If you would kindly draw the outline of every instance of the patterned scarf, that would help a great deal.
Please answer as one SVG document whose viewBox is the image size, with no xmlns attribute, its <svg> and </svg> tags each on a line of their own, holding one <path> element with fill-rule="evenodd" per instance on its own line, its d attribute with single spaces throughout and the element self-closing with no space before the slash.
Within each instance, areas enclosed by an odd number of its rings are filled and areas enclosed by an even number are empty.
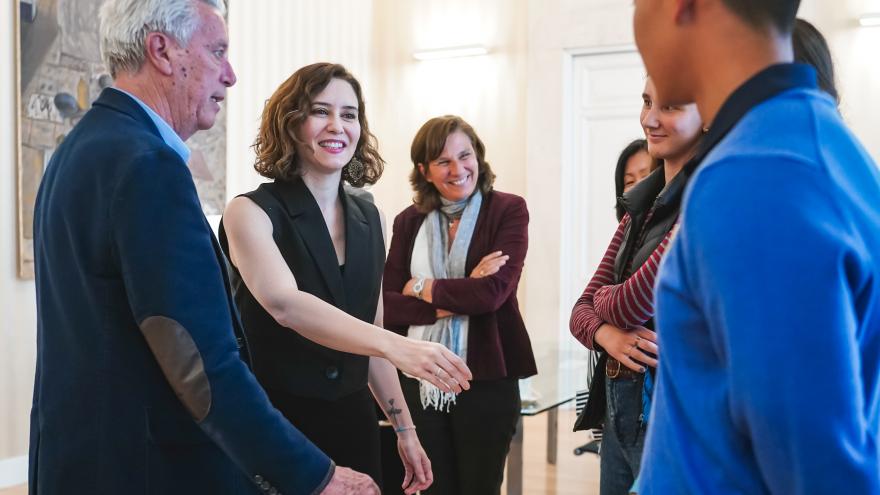
<svg viewBox="0 0 880 495">
<path fill-rule="evenodd" d="M 440 210 L 434 210 L 428 214 L 425 221 L 430 263 L 434 279 L 453 279 L 466 277 L 465 268 L 466 258 L 482 202 L 482 193 L 478 190 L 468 198 L 458 202 L 452 202 L 441 198 L 442 204 Z M 424 340 L 441 344 L 466 361 L 467 330 L 462 328 L 462 324 L 469 317 L 465 315 L 455 315 L 450 317 L 438 319 L 434 324 L 427 327 L 424 334 Z M 442 391 L 423 379 L 420 383 L 420 396 L 423 408 L 432 407 L 439 411 L 449 411 L 450 405 L 456 401 L 456 394 Z M 449 227 L 451 219 L 460 218 L 456 234 L 451 247 L 448 251 L 449 242 Z"/>
</svg>

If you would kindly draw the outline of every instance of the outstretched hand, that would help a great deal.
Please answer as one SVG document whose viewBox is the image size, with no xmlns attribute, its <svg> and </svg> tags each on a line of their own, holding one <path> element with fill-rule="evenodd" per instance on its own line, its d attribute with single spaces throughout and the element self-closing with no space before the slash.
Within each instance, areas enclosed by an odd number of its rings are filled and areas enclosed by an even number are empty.
<svg viewBox="0 0 880 495">
<path fill-rule="evenodd" d="M 408 375 L 421 379 L 426 380 L 444 392 L 450 392 L 459 393 L 470 388 L 469 382 L 472 378 L 471 372 L 463 360 L 441 344 L 400 337 L 393 340 L 389 350 L 382 355 L 396 367 Z"/>
</svg>

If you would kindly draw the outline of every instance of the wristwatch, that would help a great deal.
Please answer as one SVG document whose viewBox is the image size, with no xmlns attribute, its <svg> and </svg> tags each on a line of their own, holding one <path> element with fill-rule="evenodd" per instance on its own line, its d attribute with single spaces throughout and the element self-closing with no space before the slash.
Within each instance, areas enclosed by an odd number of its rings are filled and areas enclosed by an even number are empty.
<svg viewBox="0 0 880 495">
<path fill-rule="evenodd" d="M 424 288 L 425 284 L 425 278 L 419 277 L 413 285 L 412 289 L 415 295 L 415 297 L 421 300 L 422 298 L 422 292 Z"/>
</svg>

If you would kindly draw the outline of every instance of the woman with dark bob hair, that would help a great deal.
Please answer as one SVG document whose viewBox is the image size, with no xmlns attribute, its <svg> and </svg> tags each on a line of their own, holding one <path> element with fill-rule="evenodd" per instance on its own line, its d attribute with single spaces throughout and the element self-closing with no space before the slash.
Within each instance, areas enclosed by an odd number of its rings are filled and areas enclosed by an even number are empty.
<svg viewBox="0 0 880 495">
<path fill-rule="evenodd" d="M 635 139 L 623 149 L 618 159 L 615 170 L 615 198 L 620 199 L 623 194 L 660 166 L 659 162 L 655 160 L 649 155 L 647 139 Z M 621 203 L 617 201 L 615 207 L 618 223 L 622 220 L 626 212 Z"/>
<path fill-rule="evenodd" d="M 472 127 L 458 116 L 444 116 L 427 121 L 416 134 L 411 149 L 413 168 L 409 178 L 415 192 L 414 203 L 395 218 L 391 243 L 385 270 L 384 300 L 388 310 L 385 320 L 386 327 L 413 339 L 440 343 L 467 361 L 475 376 L 470 390 L 460 395 L 439 389 L 425 379 L 402 378 L 404 394 L 433 467 L 435 480 L 427 494 L 498 494 L 503 478 L 503 466 L 521 411 L 518 379 L 537 373 L 531 346 L 518 306 L 516 293 L 527 249 L 528 212 L 523 198 L 492 189 L 495 176 L 485 158 L 485 147 Z"/>
<path fill-rule="evenodd" d="M 373 399 L 377 401 L 398 433 L 398 447 L 406 472 L 403 485 L 407 494 L 426 488 L 432 481 L 431 467 L 415 431 L 394 366 L 422 378 L 450 393 L 467 388 L 470 375 L 464 362 L 442 346 L 408 339 L 383 329 L 381 285 L 385 251 L 379 212 L 372 203 L 344 191 L 343 180 L 356 187 L 377 182 L 383 163 L 367 123 L 361 89 L 357 80 L 340 64 L 319 63 L 301 68 L 279 87 L 266 104 L 256 144 L 256 171 L 273 181 L 230 201 L 220 227 L 220 242 L 232 264 L 235 299 L 250 346 L 253 371 L 278 410 L 338 464 L 368 474 L 380 483 L 379 429 Z"/>
</svg>

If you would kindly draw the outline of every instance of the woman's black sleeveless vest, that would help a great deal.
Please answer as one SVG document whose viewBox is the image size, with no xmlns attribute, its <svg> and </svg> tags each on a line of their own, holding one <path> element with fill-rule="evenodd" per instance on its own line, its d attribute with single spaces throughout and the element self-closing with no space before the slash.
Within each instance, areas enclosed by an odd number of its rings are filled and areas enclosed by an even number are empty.
<svg viewBox="0 0 880 495">
<path fill-rule="evenodd" d="M 624 237 L 615 260 L 615 284 L 623 283 L 644 264 L 678 219 L 683 192 L 687 183 L 689 170 L 682 170 L 666 185 L 663 168 L 658 168 L 617 200 L 630 216 L 630 222 L 624 233 Z M 601 427 L 604 422 L 606 414 L 605 364 L 608 358 L 607 353 L 601 352 L 594 370 L 593 377 L 589 387 L 589 399 L 584 409 L 578 417 L 574 426 L 575 431 Z M 645 323 L 645 327 L 654 329 L 654 318 Z"/>
<path fill-rule="evenodd" d="M 301 179 L 262 184 L 254 191 L 244 194 L 267 214 L 273 224 L 273 238 L 296 280 L 298 289 L 309 293 L 363 321 L 373 323 L 381 290 L 385 251 L 378 211 L 372 203 L 347 193 L 340 187 L 345 219 L 346 258 L 344 270 L 339 266 L 329 232 L 316 201 Z M 239 310 L 253 360 L 252 369 L 263 387 L 299 396 L 333 400 L 356 392 L 367 385 L 369 358 L 333 350 L 306 339 L 293 330 L 279 325 L 259 304 L 244 283 L 236 267 L 232 266 L 232 282 L 235 302 Z M 228 240 L 221 220 L 219 237 L 222 248 L 229 258 Z"/>
<path fill-rule="evenodd" d="M 663 167 L 656 170 L 622 196 L 618 202 L 630 216 L 631 220 L 625 232 L 615 263 L 615 283 L 619 284 L 625 281 L 644 264 L 674 225 L 679 216 L 681 201 L 688 178 L 688 174 L 686 170 L 681 171 L 666 185 Z M 644 326 L 654 329 L 653 318 Z"/>
</svg>

